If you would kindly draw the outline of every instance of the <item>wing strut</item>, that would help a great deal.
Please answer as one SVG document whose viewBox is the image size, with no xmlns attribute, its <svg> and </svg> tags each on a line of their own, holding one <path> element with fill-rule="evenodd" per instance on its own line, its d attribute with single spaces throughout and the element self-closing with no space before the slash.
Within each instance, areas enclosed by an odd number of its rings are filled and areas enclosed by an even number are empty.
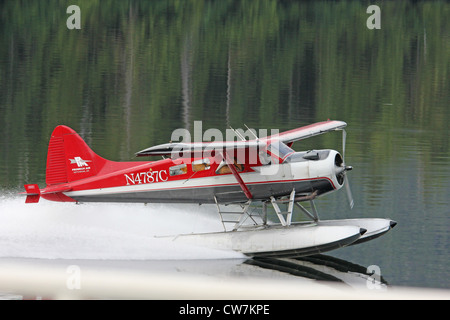
<svg viewBox="0 0 450 320">
<path fill-rule="evenodd" d="M 226 162 L 232 173 L 235 178 L 239 184 L 242 190 L 246 196 L 249 200 L 253 198 L 253 197 L 247 186 L 245 184 L 241 177 L 237 171 L 235 166 L 234 165 L 234 161 L 231 159 L 229 157 L 226 151 L 226 149 L 223 154 Z"/>
</svg>

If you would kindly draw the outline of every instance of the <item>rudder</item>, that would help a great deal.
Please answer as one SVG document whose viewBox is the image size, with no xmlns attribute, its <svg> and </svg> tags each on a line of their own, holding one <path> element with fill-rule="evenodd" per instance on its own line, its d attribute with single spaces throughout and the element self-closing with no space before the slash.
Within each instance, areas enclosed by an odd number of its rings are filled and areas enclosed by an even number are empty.
<svg viewBox="0 0 450 320">
<path fill-rule="evenodd" d="M 46 174 L 46 185 L 52 185 L 69 182 L 86 178 L 97 174 L 105 164 L 106 160 L 94 153 L 78 134 L 72 129 L 63 125 L 59 125 L 54 130 L 51 136 L 48 148 Z"/>
</svg>

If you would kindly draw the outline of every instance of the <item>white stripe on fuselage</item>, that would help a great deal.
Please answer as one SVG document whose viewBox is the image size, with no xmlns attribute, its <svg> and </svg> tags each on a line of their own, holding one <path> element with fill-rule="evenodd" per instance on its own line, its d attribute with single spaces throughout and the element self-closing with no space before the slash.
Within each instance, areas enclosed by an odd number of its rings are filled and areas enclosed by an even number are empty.
<svg viewBox="0 0 450 320">
<path fill-rule="evenodd" d="M 213 187 L 232 186 L 239 185 L 232 173 L 226 175 L 216 175 L 208 177 L 198 178 L 186 175 L 186 179 L 167 181 L 163 182 L 159 182 L 104 188 L 65 192 L 64 194 L 70 197 L 89 196 L 128 193 L 147 192 L 151 191 L 180 189 Z M 240 176 L 247 185 L 258 184 L 266 184 L 308 180 L 321 178 L 331 180 L 326 176 L 318 177 L 320 176 L 310 177 L 307 162 L 300 163 L 289 163 L 278 165 L 272 165 L 265 167 L 258 167 L 260 172 L 253 172 L 241 173 Z"/>
</svg>

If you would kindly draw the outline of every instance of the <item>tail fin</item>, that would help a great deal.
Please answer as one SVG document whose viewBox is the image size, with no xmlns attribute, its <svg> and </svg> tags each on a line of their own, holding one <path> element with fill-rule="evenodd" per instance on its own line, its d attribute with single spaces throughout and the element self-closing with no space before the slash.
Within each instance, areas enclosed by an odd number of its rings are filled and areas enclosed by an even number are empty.
<svg viewBox="0 0 450 320">
<path fill-rule="evenodd" d="M 69 182 L 90 177 L 96 175 L 105 164 L 107 160 L 95 154 L 77 133 L 72 129 L 64 125 L 60 125 L 54 129 L 48 147 L 46 175 L 46 185 L 52 185 Z"/>
</svg>

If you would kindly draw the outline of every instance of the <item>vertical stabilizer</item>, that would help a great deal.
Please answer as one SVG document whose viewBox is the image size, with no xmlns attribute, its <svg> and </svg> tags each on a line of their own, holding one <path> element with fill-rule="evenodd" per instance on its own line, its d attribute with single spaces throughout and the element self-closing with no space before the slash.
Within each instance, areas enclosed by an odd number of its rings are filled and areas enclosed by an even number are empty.
<svg viewBox="0 0 450 320">
<path fill-rule="evenodd" d="M 96 175 L 106 163 L 106 160 L 94 153 L 78 134 L 72 129 L 64 125 L 60 125 L 54 129 L 49 144 L 47 157 L 46 180 L 46 185 L 52 185 L 69 182 L 86 178 Z"/>
</svg>

